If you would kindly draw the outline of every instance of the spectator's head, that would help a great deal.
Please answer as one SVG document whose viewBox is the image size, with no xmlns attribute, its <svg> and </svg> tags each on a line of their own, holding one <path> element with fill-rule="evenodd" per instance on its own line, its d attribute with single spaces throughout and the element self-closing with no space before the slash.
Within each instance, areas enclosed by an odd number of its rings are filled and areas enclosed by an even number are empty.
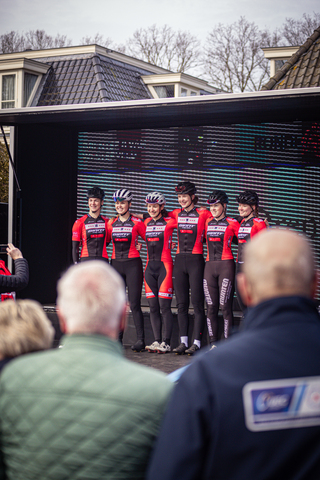
<svg viewBox="0 0 320 480">
<path fill-rule="evenodd" d="M 58 312 L 62 328 L 66 332 L 70 334 L 78 333 L 91 334 L 96 333 L 108 336 L 116 340 L 118 337 L 119 331 L 124 329 L 125 323 L 126 302 L 124 282 L 120 276 L 113 268 L 103 261 L 88 261 L 71 267 L 63 276 L 58 283 L 58 296 L 57 300 Z"/>
<path fill-rule="evenodd" d="M 236 277 L 241 296 L 248 306 L 252 306 L 269 299 L 279 297 L 296 295 L 310 297 L 314 297 L 317 285 L 317 278 L 313 253 L 308 240 L 303 236 L 288 230 L 274 229 L 268 229 L 255 236 L 249 244 L 245 246 L 243 272 Z"/>
<path fill-rule="evenodd" d="M 32 300 L 19 300 L 15 302 L 11 299 L 0 303 L 0 358 L 12 358 L 27 353 L 47 349 L 51 347 L 54 335 L 54 330 L 50 322 L 44 312 L 40 304 Z"/>
</svg>

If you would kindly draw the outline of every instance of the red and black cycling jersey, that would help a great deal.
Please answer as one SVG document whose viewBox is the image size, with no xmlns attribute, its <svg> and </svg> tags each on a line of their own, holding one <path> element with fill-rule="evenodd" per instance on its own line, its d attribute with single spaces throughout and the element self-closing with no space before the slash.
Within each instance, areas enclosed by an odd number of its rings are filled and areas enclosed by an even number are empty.
<svg viewBox="0 0 320 480">
<path fill-rule="evenodd" d="M 154 261 L 173 262 L 171 254 L 171 250 L 172 236 L 173 231 L 177 226 L 177 222 L 174 218 L 166 217 L 161 216 L 158 220 L 155 220 L 150 217 L 144 221 L 146 228 L 146 232 L 145 234 L 147 246 L 148 261 Z"/>
<path fill-rule="evenodd" d="M 177 220 L 178 236 L 178 245 L 177 254 L 181 253 L 188 254 L 203 254 L 203 246 L 205 223 L 208 218 L 211 217 L 211 213 L 207 210 L 194 207 L 191 211 L 187 212 L 184 210 L 176 209 L 168 213 L 169 216 Z"/>
<path fill-rule="evenodd" d="M 139 257 L 139 253 L 136 246 L 139 234 L 145 241 L 145 224 L 139 219 L 130 215 L 126 221 L 122 222 L 118 217 L 109 221 L 108 226 L 113 245 L 112 259 L 123 260 Z"/>
<path fill-rule="evenodd" d="M 108 254 L 106 248 L 107 245 L 110 241 L 110 235 L 108 232 L 107 224 L 109 220 L 108 218 L 100 215 L 96 218 L 91 217 L 88 213 L 75 222 L 72 229 L 72 241 L 78 242 L 82 245 L 81 258 L 92 257 L 100 257 L 108 259 Z"/>
<path fill-rule="evenodd" d="M 217 220 L 212 217 L 206 220 L 205 231 L 207 243 L 207 256 L 206 261 L 228 260 L 234 258 L 231 248 L 231 245 L 233 237 L 237 236 L 240 225 L 235 219 L 229 217 L 225 217 L 221 220 Z"/>
<path fill-rule="evenodd" d="M 242 220 L 238 231 L 238 248 L 237 263 L 243 263 L 243 249 L 245 244 L 253 237 L 258 233 L 263 230 L 267 227 L 263 219 L 257 218 L 251 218 L 247 221 L 244 219 Z"/>
</svg>

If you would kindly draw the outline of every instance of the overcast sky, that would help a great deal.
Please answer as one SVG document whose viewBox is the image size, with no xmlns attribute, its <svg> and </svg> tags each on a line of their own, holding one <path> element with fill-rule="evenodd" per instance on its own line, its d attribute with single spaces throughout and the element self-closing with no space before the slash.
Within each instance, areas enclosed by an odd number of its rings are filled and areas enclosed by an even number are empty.
<svg viewBox="0 0 320 480">
<path fill-rule="evenodd" d="M 117 44 L 125 43 L 135 30 L 141 27 L 148 27 L 155 23 L 159 26 L 166 24 L 170 26 L 175 30 L 186 30 L 197 37 L 203 42 L 215 24 L 220 23 L 227 24 L 238 20 L 242 14 L 250 21 L 254 21 L 260 28 L 267 27 L 271 30 L 282 25 L 286 17 L 292 17 L 298 20 L 304 12 L 310 14 L 320 11 L 319 0 L 208 0 L 56 0 L 0 0 L 0 34 L 6 33 L 13 30 L 21 33 L 37 29 L 43 29 L 49 34 L 54 36 L 59 33 L 71 39 L 74 45 L 78 45 L 83 36 L 93 36 L 98 32 L 105 37 L 109 37 Z"/>
</svg>

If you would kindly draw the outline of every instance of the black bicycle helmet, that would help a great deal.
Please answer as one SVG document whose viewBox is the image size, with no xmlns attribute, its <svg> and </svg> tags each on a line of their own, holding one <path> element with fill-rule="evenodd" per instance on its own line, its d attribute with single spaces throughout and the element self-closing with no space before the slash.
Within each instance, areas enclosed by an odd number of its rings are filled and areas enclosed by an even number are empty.
<svg viewBox="0 0 320 480">
<path fill-rule="evenodd" d="M 214 204 L 219 203 L 224 204 L 228 204 L 228 197 L 226 193 L 224 191 L 220 190 L 214 190 L 209 196 L 207 203 L 211 205 Z"/>
<path fill-rule="evenodd" d="M 236 202 L 240 204 L 246 204 L 251 206 L 254 205 L 258 207 L 259 205 L 259 198 L 256 192 L 252 190 L 244 190 L 243 192 L 239 194 L 236 198 Z"/>
<path fill-rule="evenodd" d="M 103 200 L 105 195 L 105 194 L 104 190 L 98 187 L 91 187 L 87 192 L 87 198 L 97 198 Z"/>
<path fill-rule="evenodd" d="M 196 194 L 197 190 L 195 184 L 191 182 L 187 181 L 183 181 L 185 182 L 179 182 L 177 186 L 175 188 L 175 192 L 178 194 L 187 194 L 192 195 Z"/>
</svg>

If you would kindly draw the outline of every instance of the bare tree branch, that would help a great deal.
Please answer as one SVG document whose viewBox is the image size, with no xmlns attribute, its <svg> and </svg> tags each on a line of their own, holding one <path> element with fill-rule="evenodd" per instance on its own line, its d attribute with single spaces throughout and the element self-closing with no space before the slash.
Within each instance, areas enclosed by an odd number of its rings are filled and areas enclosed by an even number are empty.
<svg viewBox="0 0 320 480">
<path fill-rule="evenodd" d="M 308 14 L 304 13 L 301 20 L 296 20 L 292 18 L 287 18 L 281 29 L 281 33 L 287 45 L 298 46 L 302 45 L 313 32 L 320 24 L 320 13 L 313 12 L 313 16 Z"/>
<path fill-rule="evenodd" d="M 10 53 L 18 51 L 22 51 L 25 50 L 25 40 L 24 36 L 19 34 L 18 32 L 12 31 L 11 32 L 4 34 L 0 36 L 0 53 Z"/>
<path fill-rule="evenodd" d="M 71 40 L 66 37 L 66 35 L 62 35 L 58 34 L 54 37 L 49 35 L 43 30 L 29 30 L 25 35 L 21 35 L 17 32 L 12 31 L 8 33 L 4 34 L 0 36 L 0 53 L 11 53 L 16 52 L 23 51 L 27 49 L 31 49 L 36 50 L 48 48 L 59 48 L 71 45 Z"/>
<path fill-rule="evenodd" d="M 53 37 L 53 48 L 61 48 L 69 46 L 71 46 L 72 42 L 70 38 L 69 40 L 66 35 L 63 35 L 57 34 L 56 37 Z"/>
<path fill-rule="evenodd" d="M 48 48 L 52 48 L 53 44 L 53 40 L 51 36 L 47 35 L 44 30 L 31 30 L 26 33 L 26 40 L 27 48 L 34 50 L 38 50 Z"/>
<path fill-rule="evenodd" d="M 180 73 L 185 72 L 191 68 L 197 66 L 199 62 L 200 50 L 200 41 L 194 36 L 193 36 L 188 32 L 183 32 L 179 31 L 176 35 L 174 52 L 175 51 L 176 55 L 175 60 L 177 64 L 175 70 Z"/>
<path fill-rule="evenodd" d="M 104 38 L 102 34 L 96 33 L 95 36 L 85 36 L 81 38 L 80 43 L 82 45 L 89 45 L 96 44 L 101 46 L 108 47 L 112 44 L 112 40 L 108 37 Z"/>
<path fill-rule="evenodd" d="M 200 41 L 188 32 L 175 32 L 167 25 L 158 28 L 155 24 L 150 27 L 143 29 L 139 29 L 134 32 L 133 37 L 128 40 L 126 46 L 126 51 L 131 55 L 158 66 L 181 73 L 198 64 Z"/>
<path fill-rule="evenodd" d="M 231 92 L 238 92 L 259 90 L 268 77 L 268 62 L 264 57 L 261 47 L 268 41 L 277 42 L 279 37 L 275 33 L 272 37 L 268 31 L 260 31 L 255 23 L 248 22 L 245 17 L 241 17 L 238 21 L 228 25 L 218 24 L 208 36 L 205 51 L 205 58 L 204 62 L 206 75 L 214 85 L 224 90 Z"/>
<path fill-rule="evenodd" d="M 127 52 L 127 46 L 124 44 L 111 44 L 110 47 L 111 48 L 115 51 L 121 53 L 126 54 Z"/>
</svg>

